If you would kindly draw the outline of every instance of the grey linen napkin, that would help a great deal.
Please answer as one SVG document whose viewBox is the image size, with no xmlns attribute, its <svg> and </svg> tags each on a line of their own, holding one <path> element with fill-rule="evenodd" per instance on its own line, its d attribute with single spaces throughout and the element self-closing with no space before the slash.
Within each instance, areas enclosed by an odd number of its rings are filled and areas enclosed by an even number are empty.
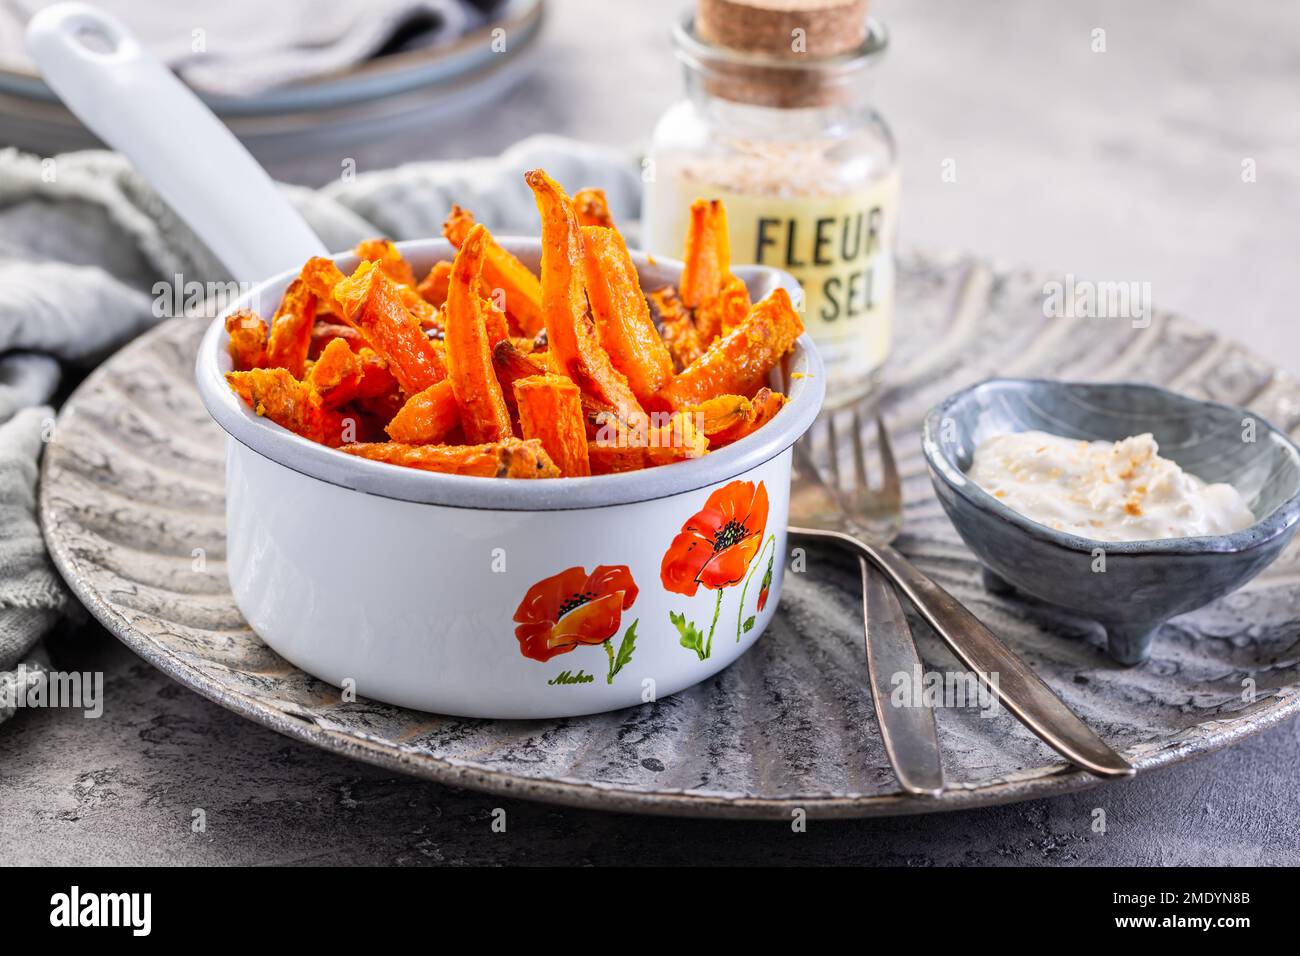
<svg viewBox="0 0 1300 956">
<path fill-rule="evenodd" d="M 29 674 L 45 662 L 38 643 L 76 605 L 49 560 L 38 524 L 36 497 L 39 455 L 53 433 L 54 413 L 49 404 L 65 371 L 76 377 L 158 320 L 154 284 L 226 282 L 230 277 L 201 242 L 136 175 L 122 156 L 97 150 L 42 159 L 10 150 L 0 151 L 0 702 L 16 679 L 14 666 L 25 662 Z M 462 204 L 497 232 L 536 234 L 539 228 L 533 197 L 521 178 L 524 170 L 541 166 L 568 188 L 605 188 L 614 214 L 625 222 L 638 216 L 641 183 L 634 155 L 544 135 L 520 142 L 498 157 L 457 162 L 421 162 L 361 175 L 316 191 L 285 185 L 286 193 L 329 248 L 343 250 L 373 235 L 401 239 L 437 236 L 453 201 Z M 0 706 L 0 722 L 13 712 Z"/>
</svg>

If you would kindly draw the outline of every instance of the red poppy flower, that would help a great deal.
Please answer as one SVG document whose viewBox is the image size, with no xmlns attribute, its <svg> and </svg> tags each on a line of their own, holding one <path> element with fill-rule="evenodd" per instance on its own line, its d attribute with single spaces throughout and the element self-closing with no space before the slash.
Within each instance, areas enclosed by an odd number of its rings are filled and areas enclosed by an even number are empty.
<svg viewBox="0 0 1300 956">
<path fill-rule="evenodd" d="M 768 513 L 768 497 L 764 483 L 735 481 L 712 493 L 702 509 L 684 524 L 665 554 L 661 567 L 661 582 L 667 590 L 689 596 L 695 596 L 699 585 L 718 590 L 740 582 L 760 547 Z"/>
<path fill-rule="evenodd" d="M 631 607 L 639 592 L 628 566 L 597 566 L 589 576 L 583 567 L 572 567 L 536 583 L 528 591 L 515 612 L 516 634 L 523 656 L 544 662 L 579 645 L 598 645 L 610 639 L 620 628 L 622 611 Z"/>
</svg>

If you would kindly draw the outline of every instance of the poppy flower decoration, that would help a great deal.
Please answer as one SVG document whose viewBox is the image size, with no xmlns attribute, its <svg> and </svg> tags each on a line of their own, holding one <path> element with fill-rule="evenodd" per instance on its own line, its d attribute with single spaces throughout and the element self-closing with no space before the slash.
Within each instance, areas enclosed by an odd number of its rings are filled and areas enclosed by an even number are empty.
<svg viewBox="0 0 1300 956">
<path fill-rule="evenodd" d="M 760 547 L 769 511 L 768 495 L 764 483 L 735 481 L 712 493 L 701 510 L 685 522 L 664 556 L 661 568 L 661 582 L 667 590 L 693 597 L 701 584 L 707 589 L 720 590 L 740 582 Z"/>
<path fill-rule="evenodd" d="M 713 618 L 707 636 L 681 613 L 670 613 L 670 621 L 677 628 L 682 646 L 694 651 L 701 661 L 711 656 L 712 639 L 720 610 L 723 590 L 743 581 L 751 563 L 760 550 L 769 510 L 768 494 L 763 482 L 735 481 L 711 493 L 702 509 L 685 522 L 665 553 L 661 566 L 661 582 L 668 591 L 693 597 L 701 586 L 717 592 Z"/>
<path fill-rule="evenodd" d="M 520 603 L 513 618 L 517 625 L 515 631 L 523 656 L 542 662 L 571 651 L 581 645 L 605 645 L 611 660 L 608 681 L 630 658 L 635 641 L 635 620 L 629 628 L 616 655 L 609 643 L 621 626 L 623 612 L 630 608 L 639 594 L 628 565 L 600 565 L 589 574 L 583 567 L 572 567 L 533 584 Z"/>
</svg>

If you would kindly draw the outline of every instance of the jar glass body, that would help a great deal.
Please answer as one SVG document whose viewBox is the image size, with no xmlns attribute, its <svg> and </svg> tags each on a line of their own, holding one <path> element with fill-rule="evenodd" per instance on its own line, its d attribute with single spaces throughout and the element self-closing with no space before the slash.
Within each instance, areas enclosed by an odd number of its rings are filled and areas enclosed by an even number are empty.
<svg viewBox="0 0 1300 956">
<path fill-rule="evenodd" d="M 751 90 L 739 79 L 727 51 L 701 51 L 697 40 L 684 56 L 687 95 L 668 109 L 655 127 L 647 157 L 642 221 L 643 245 L 651 254 L 681 259 L 691 203 L 699 199 L 722 199 L 728 216 L 733 264 L 766 264 L 791 272 L 804 288 L 803 317 L 827 364 L 828 404 L 835 406 L 860 398 L 875 389 L 889 346 L 894 284 L 893 252 L 899 178 L 895 142 L 886 124 L 867 100 L 859 64 L 832 79 L 806 76 L 822 66 L 781 66 L 777 72 L 760 73 L 761 83 Z M 782 85 L 813 91 L 808 106 L 781 94 Z M 861 59 L 878 56 L 884 44 Z M 744 99 L 731 98 L 737 89 Z"/>
</svg>

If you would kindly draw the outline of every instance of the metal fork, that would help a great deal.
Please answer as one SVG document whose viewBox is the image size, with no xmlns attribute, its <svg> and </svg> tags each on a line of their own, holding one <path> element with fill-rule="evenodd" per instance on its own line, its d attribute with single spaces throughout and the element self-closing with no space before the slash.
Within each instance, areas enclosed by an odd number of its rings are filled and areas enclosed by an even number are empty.
<svg viewBox="0 0 1300 956">
<path fill-rule="evenodd" d="M 910 676 L 920 671 L 921 660 L 905 615 L 893 587 L 859 554 L 858 559 L 862 578 L 864 641 L 873 708 L 889 762 L 903 791 L 921 796 L 938 796 L 943 790 L 942 762 L 933 711 L 927 706 L 890 707 L 893 676 L 900 673 Z M 837 500 L 837 491 L 823 481 L 813 464 L 806 439 L 794 447 L 789 521 L 803 526 L 840 528 L 845 522 L 844 500 Z M 897 474 L 891 456 L 882 461 L 882 482 L 877 494 L 872 494 L 866 476 L 865 457 L 859 459 L 857 477 L 852 498 L 863 506 L 855 510 L 862 520 L 871 523 L 876 539 L 895 537 L 901 524 L 901 495 Z"/>
<path fill-rule="evenodd" d="M 956 655 L 1015 717 L 1047 744 L 1076 766 L 1101 777 L 1130 776 L 1135 770 L 1077 717 L 1025 662 L 1006 647 L 968 609 L 920 571 L 890 545 L 902 527 L 902 503 L 893 456 L 883 423 L 877 418 L 882 473 L 886 476 L 883 493 L 872 492 L 865 481 L 866 461 L 859 411 L 851 411 L 855 484 L 850 492 L 832 493 L 817 475 L 805 446 L 795 448 L 795 478 L 792 482 L 789 531 L 796 536 L 830 541 L 854 551 L 890 579 Z M 838 442 L 834 425 L 828 427 L 833 474 L 838 473 Z"/>
</svg>

